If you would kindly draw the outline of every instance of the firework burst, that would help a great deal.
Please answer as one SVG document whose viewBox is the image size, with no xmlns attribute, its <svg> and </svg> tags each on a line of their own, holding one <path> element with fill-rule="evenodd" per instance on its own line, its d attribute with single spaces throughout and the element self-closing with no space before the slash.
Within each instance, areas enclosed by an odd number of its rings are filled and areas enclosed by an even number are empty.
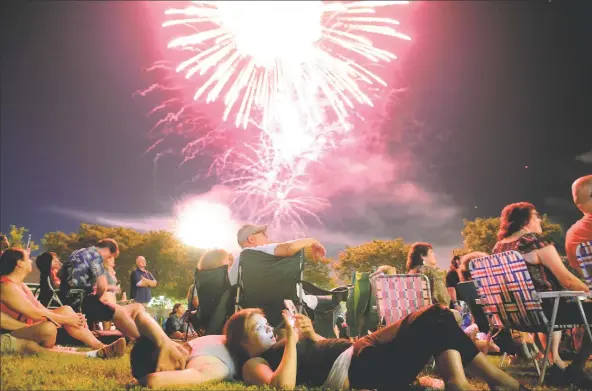
<svg viewBox="0 0 592 391">
<path fill-rule="evenodd" d="M 266 221 L 279 228 L 301 233 L 310 219 L 320 221 L 318 212 L 329 205 L 327 201 L 312 195 L 310 172 L 314 164 L 320 164 L 329 150 L 339 147 L 339 141 L 352 130 L 352 118 L 359 117 L 359 106 L 372 106 L 372 92 L 385 87 L 387 83 L 375 72 L 377 66 L 397 58 L 395 54 L 375 44 L 371 38 L 377 36 L 409 40 L 408 36 L 399 32 L 397 20 L 377 15 L 377 9 L 409 3 L 405 1 L 363 1 L 347 2 L 297 1 L 245 1 L 241 2 L 193 1 L 187 7 L 168 9 L 163 27 L 179 26 L 183 34 L 172 39 L 167 47 L 183 51 L 183 59 L 174 69 L 188 80 L 195 81 L 195 87 L 191 87 L 194 101 L 203 103 L 222 102 L 225 109 L 221 115 L 223 123 L 233 122 L 236 128 L 258 130 L 249 137 L 237 137 L 237 130 L 224 126 L 224 131 L 196 130 L 193 139 L 182 152 L 186 160 L 195 157 L 207 145 L 227 135 L 234 145 L 226 145 L 222 154 L 215 156 L 210 171 L 236 194 L 230 208 L 252 222 Z M 173 99 L 164 102 L 154 112 L 165 113 L 156 126 L 166 126 L 176 133 L 203 121 L 193 102 Z"/>
<path fill-rule="evenodd" d="M 380 35 L 409 40 L 408 36 L 397 31 L 398 20 L 375 16 L 376 8 L 409 3 L 405 1 L 364 1 L 345 3 L 338 2 L 304 1 L 277 2 L 267 1 L 222 2 L 214 1 L 194 1 L 191 6 L 166 10 L 166 15 L 172 18 L 162 26 L 186 25 L 195 28 L 196 33 L 172 39 L 168 48 L 186 49 L 195 54 L 179 64 L 176 69 L 190 79 L 197 74 L 207 77 L 194 94 L 194 99 L 206 98 L 206 103 L 222 99 L 225 105 L 224 120 L 233 112 L 237 113 L 235 124 L 244 128 L 260 114 L 262 127 L 266 127 L 266 123 L 276 102 L 287 99 L 299 106 L 299 112 L 314 121 L 322 121 L 322 109 L 325 105 L 319 103 L 320 99 L 324 99 L 342 124 L 347 124 L 348 112 L 356 104 L 373 105 L 362 85 L 387 84 L 378 75 L 360 64 L 367 63 L 388 62 L 397 58 L 392 52 L 376 47 L 367 36 Z"/>
</svg>

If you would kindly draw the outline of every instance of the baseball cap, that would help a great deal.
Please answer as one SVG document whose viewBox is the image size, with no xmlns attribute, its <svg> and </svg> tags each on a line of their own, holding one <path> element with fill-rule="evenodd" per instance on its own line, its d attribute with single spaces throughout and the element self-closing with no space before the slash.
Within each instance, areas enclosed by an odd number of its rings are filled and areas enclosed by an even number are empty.
<svg viewBox="0 0 592 391">
<path fill-rule="evenodd" d="M 237 236 L 237 240 L 239 245 L 244 242 L 248 240 L 249 236 L 253 235 L 260 232 L 265 232 L 267 229 L 267 225 L 256 225 L 246 224 L 248 225 L 243 225 L 238 231 Z"/>
</svg>

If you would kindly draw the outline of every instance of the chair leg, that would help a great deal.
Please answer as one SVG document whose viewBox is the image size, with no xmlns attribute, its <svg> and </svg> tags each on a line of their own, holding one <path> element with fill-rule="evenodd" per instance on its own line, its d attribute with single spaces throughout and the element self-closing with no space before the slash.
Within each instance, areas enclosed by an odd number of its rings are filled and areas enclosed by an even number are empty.
<svg viewBox="0 0 592 391">
<path fill-rule="evenodd" d="M 587 321 L 586 315 L 583 308 L 581 301 L 582 300 L 577 299 L 576 301 L 578 305 L 579 311 L 580 309 L 580 314 L 582 315 L 582 319 L 585 326 L 584 329 L 590 340 L 592 343 L 592 331 L 590 330 L 590 326 Z"/>
<path fill-rule="evenodd" d="M 555 297 L 552 315 L 550 324 L 548 329 L 547 336 L 547 344 L 544 355 L 543 360 L 543 366 L 539 378 L 537 385 L 540 386 L 543 382 L 545 377 L 546 371 L 548 364 L 548 356 L 550 351 L 556 318 L 558 310 L 559 302 L 559 297 Z"/>
</svg>

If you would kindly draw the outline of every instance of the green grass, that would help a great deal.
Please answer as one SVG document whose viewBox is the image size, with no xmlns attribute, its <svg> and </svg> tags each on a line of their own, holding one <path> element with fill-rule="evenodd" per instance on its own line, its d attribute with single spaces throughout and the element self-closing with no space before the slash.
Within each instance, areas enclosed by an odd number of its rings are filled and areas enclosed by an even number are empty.
<svg viewBox="0 0 592 391">
<path fill-rule="evenodd" d="M 72 356 L 47 357 L 41 356 L 24 357 L 18 356 L 1 356 L 0 390 L 145 390 L 137 384 L 130 374 L 129 354 L 121 358 L 108 360 L 89 359 Z M 531 388 L 536 379 L 535 369 L 528 366 L 514 367 L 505 366 L 505 370 Z M 252 390 L 264 389 L 256 387 L 248 387 L 241 383 L 222 382 L 224 383 L 208 384 L 192 389 L 209 390 L 226 390 L 230 391 L 247 389 Z M 484 390 L 488 389 L 485 383 L 472 379 L 471 383 L 477 390 Z M 489 359 L 497 365 L 500 358 L 493 356 Z M 542 387 L 535 390 L 549 390 L 557 388 Z M 424 374 L 437 376 L 426 371 Z M 416 391 L 420 387 L 413 387 Z"/>
</svg>

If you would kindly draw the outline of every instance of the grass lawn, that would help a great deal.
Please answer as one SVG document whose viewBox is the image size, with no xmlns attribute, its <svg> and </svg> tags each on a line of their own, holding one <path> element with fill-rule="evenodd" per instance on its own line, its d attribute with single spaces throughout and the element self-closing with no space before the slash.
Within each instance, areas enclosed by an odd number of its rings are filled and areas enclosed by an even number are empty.
<svg viewBox="0 0 592 391">
<path fill-rule="evenodd" d="M 74 356 L 70 357 L 62 356 L 49 358 L 42 356 L 25 357 L 15 356 L 1 356 L 0 390 L 140 390 L 145 389 L 136 384 L 130 373 L 129 357 L 127 353 L 123 358 L 109 360 L 87 359 Z M 504 367 L 508 372 L 531 388 L 532 384 L 536 381 L 534 368 L 526 366 L 522 367 L 509 367 Z M 241 383 L 223 382 L 225 383 L 209 384 L 192 389 L 213 390 L 241 390 L 245 389 L 256 390 L 261 388 L 255 387 L 248 387 Z M 470 380 L 477 390 L 486 390 L 487 386 L 482 382 Z M 500 357 L 493 356 L 489 357 L 495 364 L 499 363 Z M 541 387 L 536 390 L 549 390 L 557 388 Z M 417 390 L 422 388 L 414 387 L 413 389 Z"/>
</svg>

